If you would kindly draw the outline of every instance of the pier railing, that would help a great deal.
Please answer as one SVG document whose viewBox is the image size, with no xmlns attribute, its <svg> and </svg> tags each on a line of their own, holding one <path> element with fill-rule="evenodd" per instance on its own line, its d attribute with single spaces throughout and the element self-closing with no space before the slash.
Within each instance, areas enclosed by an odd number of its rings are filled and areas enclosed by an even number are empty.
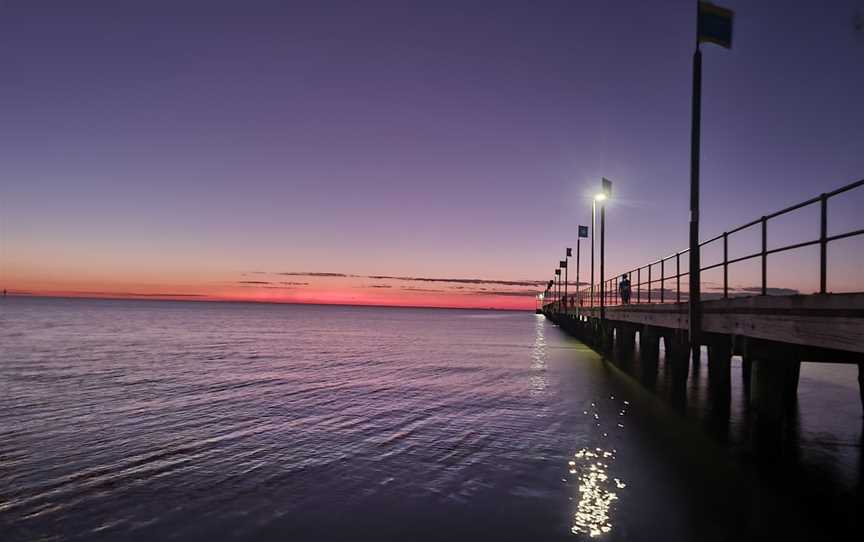
<svg viewBox="0 0 864 542">
<path fill-rule="evenodd" d="M 755 259 L 761 259 L 761 282 L 758 295 L 767 295 L 769 289 L 767 268 L 768 256 L 816 245 L 820 247 L 819 293 L 827 293 L 827 247 L 831 242 L 864 234 L 864 229 L 854 229 L 828 236 L 829 200 L 864 186 L 863 179 L 769 214 L 724 232 L 700 243 L 700 249 L 722 243 L 722 261 L 700 267 L 700 272 L 722 268 L 722 298 L 729 298 L 729 267 L 734 264 Z M 681 283 L 682 277 L 689 277 L 690 271 L 681 269 L 682 256 L 686 256 L 689 252 L 687 248 L 646 264 L 614 275 L 602 283 L 596 283 L 593 288 L 586 286 L 564 299 L 548 304 L 560 311 L 574 311 L 577 307 L 595 307 L 604 306 L 613 306 L 622 304 L 618 283 L 620 276 L 627 275 L 631 283 L 630 303 L 679 303 L 688 300 L 687 290 L 682 292 Z M 818 237 L 806 241 L 768 248 L 768 227 L 771 220 L 814 205 L 819 205 L 820 216 Z M 747 231 L 751 231 L 758 227 L 761 235 L 761 248 L 755 252 L 734 258 L 729 258 L 729 241 L 732 236 Z M 719 292 L 702 298 L 720 298 Z"/>
</svg>

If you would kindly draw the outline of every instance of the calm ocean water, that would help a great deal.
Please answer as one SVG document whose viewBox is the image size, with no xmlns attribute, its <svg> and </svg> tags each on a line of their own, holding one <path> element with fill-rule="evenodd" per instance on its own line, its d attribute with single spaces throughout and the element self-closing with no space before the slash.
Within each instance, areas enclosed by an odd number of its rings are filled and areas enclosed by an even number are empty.
<svg viewBox="0 0 864 542">
<path fill-rule="evenodd" d="M 745 440 L 748 419 L 741 394 L 740 361 L 733 365 L 733 408 L 720 429 L 706 406 L 705 365 L 694 372 L 684 405 L 666 400 L 662 383 L 654 393 L 538 315 L 510 312 L 138 301 L 7 298 L 0 300 L 0 535 L 1 540 L 414 540 L 418 539 L 577 540 L 709 540 L 754 539 L 777 534 L 818 540 L 860 528 L 862 418 L 854 367 L 804 364 L 791 453 L 766 475 L 749 458 Z"/>
</svg>

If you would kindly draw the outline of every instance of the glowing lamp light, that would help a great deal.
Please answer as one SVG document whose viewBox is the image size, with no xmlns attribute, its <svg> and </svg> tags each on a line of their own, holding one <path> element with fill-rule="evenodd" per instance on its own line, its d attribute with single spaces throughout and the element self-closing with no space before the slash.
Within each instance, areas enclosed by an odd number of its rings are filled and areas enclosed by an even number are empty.
<svg viewBox="0 0 864 542">
<path fill-rule="evenodd" d="M 597 201 L 603 201 L 607 199 L 607 195 L 605 193 L 601 192 L 594 196 L 594 199 Z"/>
</svg>

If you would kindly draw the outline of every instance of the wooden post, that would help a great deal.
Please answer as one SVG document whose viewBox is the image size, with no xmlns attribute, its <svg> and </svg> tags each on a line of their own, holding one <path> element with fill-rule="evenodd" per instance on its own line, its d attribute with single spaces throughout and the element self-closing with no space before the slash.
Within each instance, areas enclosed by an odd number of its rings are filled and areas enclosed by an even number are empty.
<svg viewBox="0 0 864 542">
<path fill-rule="evenodd" d="M 787 391 L 787 381 L 790 370 L 790 364 L 782 360 L 771 360 L 760 358 L 753 360 L 751 392 L 752 406 L 755 414 L 754 439 L 757 454 L 764 459 L 770 459 L 780 455 L 781 449 L 783 427 L 788 408 L 786 399 Z"/>
<path fill-rule="evenodd" d="M 601 339 L 601 352 L 612 355 L 614 348 L 614 327 L 612 323 L 605 320 L 601 319 L 600 323 Z"/>
<path fill-rule="evenodd" d="M 864 409 L 864 361 L 860 361 L 858 365 L 858 373 L 859 391 L 862 407 Z"/>
<path fill-rule="evenodd" d="M 686 382 L 689 372 L 690 348 L 687 333 L 679 330 L 669 331 L 664 337 L 666 348 L 666 359 L 667 363 L 671 363 L 671 367 L 674 380 L 681 382 Z"/>
<path fill-rule="evenodd" d="M 748 402 L 749 400 L 749 390 L 752 379 L 751 380 L 752 368 L 752 357 L 745 355 L 742 358 L 742 376 L 745 392 L 748 393 Z"/>
<path fill-rule="evenodd" d="M 820 293 L 824 295 L 827 291 L 827 196 L 824 192 L 820 197 Z"/>
<path fill-rule="evenodd" d="M 767 295 L 767 219 L 764 215 L 761 219 L 761 264 L 761 295 Z"/>
<path fill-rule="evenodd" d="M 731 340 L 727 337 L 713 338 L 708 345 L 708 361 L 709 391 L 714 398 L 719 401 L 728 401 L 731 393 L 730 363 L 732 354 L 732 347 Z"/>
<path fill-rule="evenodd" d="M 645 326 L 639 331 L 639 351 L 642 379 L 643 383 L 650 388 L 653 388 L 656 383 L 659 352 L 659 335 L 656 328 Z"/>
<path fill-rule="evenodd" d="M 635 337 L 636 329 L 634 325 L 630 324 L 624 324 L 618 323 L 616 326 L 616 335 L 615 340 L 621 362 L 622 361 L 630 363 L 632 357 L 635 345 Z"/>
<path fill-rule="evenodd" d="M 687 331 L 681 330 L 671 330 L 664 336 L 666 343 L 666 363 L 672 378 L 671 395 L 671 402 L 673 407 L 680 412 L 686 411 L 687 395 L 687 382 L 689 374 L 689 364 L 691 347 Z"/>
</svg>

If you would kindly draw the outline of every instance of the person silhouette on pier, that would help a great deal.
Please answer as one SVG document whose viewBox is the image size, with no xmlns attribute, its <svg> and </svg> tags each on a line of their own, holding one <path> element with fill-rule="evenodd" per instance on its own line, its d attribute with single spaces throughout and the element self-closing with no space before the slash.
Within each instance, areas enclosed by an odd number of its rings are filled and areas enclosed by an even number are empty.
<svg viewBox="0 0 864 542">
<path fill-rule="evenodd" d="M 627 274 L 623 274 L 621 278 L 619 285 L 619 290 L 620 298 L 623 304 L 629 304 L 631 295 L 631 284 Z"/>
</svg>

